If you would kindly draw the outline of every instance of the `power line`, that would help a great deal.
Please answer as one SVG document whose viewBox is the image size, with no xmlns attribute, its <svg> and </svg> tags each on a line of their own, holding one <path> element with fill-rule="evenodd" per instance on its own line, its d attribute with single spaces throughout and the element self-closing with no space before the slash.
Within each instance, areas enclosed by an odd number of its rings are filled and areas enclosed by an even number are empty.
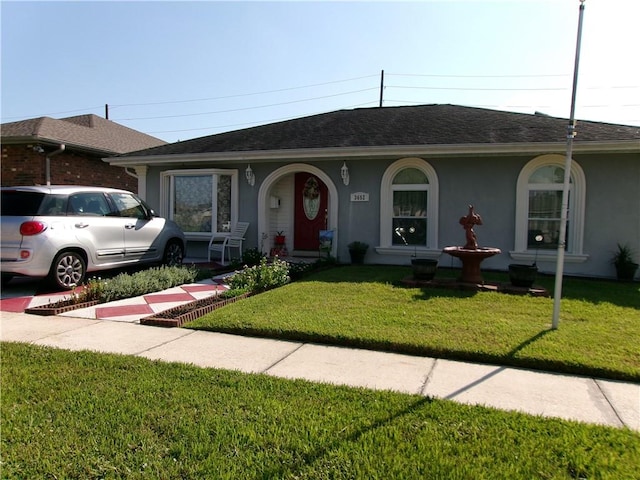
<svg viewBox="0 0 640 480">
<path fill-rule="evenodd" d="M 387 88 L 412 89 L 435 90 L 442 90 L 465 91 L 557 91 L 568 90 L 564 87 L 553 87 L 531 88 L 483 88 L 455 87 L 432 87 L 410 86 L 389 85 Z"/>
<path fill-rule="evenodd" d="M 265 91 L 240 94 L 236 94 L 224 96 L 212 97 L 197 99 L 170 101 L 145 103 L 127 104 L 121 104 L 109 105 L 115 107 L 141 106 L 160 105 L 182 103 L 199 102 L 213 100 L 217 100 L 251 96 L 283 92 L 288 91 L 327 85 L 341 83 L 373 77 L 377 77 L 377 75 L 370 75 L 366 76 L 358 77 L 348 79 L 332 81 L 314 84 Z"/>
<path fill-rule="evenodd" d="M 60 115 L 69 113 L 84 112 L 103 108 L 103 106 L 97 106 L 93 107 L 90 107 L 82 109 L 71 110 L 56 112 L 39 114 L 37 115 L 24 115 L 7 117 L 3 117 L 3 120 L 28 118 L 26 119 L 44 117 L 54 115 Z"/>
<path fill-rule="evenodd" d="M 318 97 L 303 99 L 286 102 L 248 107 L 233 109 L 221 110 L 209 112 L 205 112 L 186 114 L 161 116 L 149 117 L 125 118 L 116 119 L 120 121 L 145 120 L 154 119 L 171 118 L 196 116 L 243 111 L 285 105 L 305 102 L 351 94 L 374 90 L 378 90 L 378 87 L 369 88 L 353 91 Z"/>
<path fill-rule="evenodd" d="M 387 75 L 396 76 L 421 77 L 442 78 L 535 78 L 558 77 L 568 77 L 570 74 L 536 74 L 526 75 L 528 74 L 520 75 L 453 75 L 441 74 L 443 75 L 435 74 L 394 74 L 392 73 Z"/>
<path fill-rule="evenodd" d="M 219 129 L 252 125 L 261 125 L 311 116 L 326 113 L 333 110 L 320 111 L 272 119 L 262 120 L 232 124 L 186 129 L 146 132 L 150 134 L 175 133 L 190 131 L 213 130 Z M 376 100 L 368 102 L 344 106 L 343 109 L 347 109 L 361 107 L 378 103 Z"/>
<path fill-rule="evenodd" d="M 191 99 L 171 101 L 164 101 L 141 103 L 119 104 L 109 104 L 110 108 L 128 107 L 137 106 L 148 106 L 187 103 L 199 102 L 252 96 L 282 92 L 315 87 L 348 82 L 369 78 L 378 77 L 378 74 L 330 81 L 320 83 L 298 86 L 288 87 L 280 89 L 222 96 L 197 99 Z M 30 115 L 24 115 L 3 117 L 3 121 L 13 119 L 36 118 L 53 115 L 61 115 L 69 113 L 84 112 L 104 109 L 104 105 L 100 105 L 79 109 Z"/>
<path fill-rule="evenodd" d="M 244 93 L 195 99 L 124 104 L 113 104 L 108 106 L 113 108 L 126 107 L 139 107 L 199 102 L 264 95 L 342 83 L 379 77 L 375 74 L 299 86 L 295 86 L 265 91 Z M 378 87 L 369 88 L 322 96 L 256 106 L 198 113 L 158 116 L 123 118 L 117 119 L 118 121 L 147 120 L 208 115 L 243 111 L 287 105 L 370 91 L 377 89 Z M 567 87 L 505 88 L 483 87 L 433 86 L 385 85 L 383 89 L 449 91 L 505 91 L 566 91 Z M 471 75 L 386 73 L 387 76 L 401 77 L 471 79 L 547 78 L 567 77 L 567 74 L 549 74 L 499 75 Z M 49 116 L 81 112 L 102 111 L 103 105 L 81 109 L 69 110 L 43 114 L 37 116 Z M 615 85 L 611 86 L 602 86 L 582 87 L 589 90 L 610 89 L 622 90 L 627 89 L 636 89 L 640 87 L 627 85 Z M 585 108 L 628 107 L 637 107 L 636 103 L 626 105 L 590 105 Z M 34 118 L 34 116 L 14 116 L 4 118 L 2 120 L 26 118 Z M 534 108 L 551 108 L 539 105 Z M 514 108 L 525 108 L 528 106 L 517 106 Z M 421 103 L 416 101 L 409 101 L 408 103 Z M 406 102 L 396 100 L 395 102 Z M 393 100 L 384 100 L 388 102 Z"/>
</svg>

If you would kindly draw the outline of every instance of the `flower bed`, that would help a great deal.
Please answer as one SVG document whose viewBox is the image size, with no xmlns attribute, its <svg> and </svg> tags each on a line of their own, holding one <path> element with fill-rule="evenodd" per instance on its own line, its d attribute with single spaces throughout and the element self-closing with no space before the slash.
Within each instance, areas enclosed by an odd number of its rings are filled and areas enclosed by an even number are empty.
<svg viewBox="0 0 640 480">
<path fill-rule="evenodd" d="M 246 293 L 230 298 L 220 298 L 216 296 L 198 300 L 160 312 L 154 314 L 150 316 L 140 319 L 140 324 L 167 327 L 179 327 L 184 324 L 235 301 L 248 297 L 250 293 Z"/>
<path fill-rule="evenodd" d="M 63 300 L 49 304 L 32 307 L 25 309 L 25 313 L 46 316 L 51 316 L 78 309 L 91 307 L 101 302 L 97 300 L 79 303 L 72 299 L 67 300 Z"/>
</svg>

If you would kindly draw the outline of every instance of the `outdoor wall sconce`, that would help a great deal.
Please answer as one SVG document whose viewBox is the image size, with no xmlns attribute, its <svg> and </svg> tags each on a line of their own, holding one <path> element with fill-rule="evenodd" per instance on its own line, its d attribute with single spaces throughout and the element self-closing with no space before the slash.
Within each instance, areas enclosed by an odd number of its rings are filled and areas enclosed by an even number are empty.
<svg viewBox="0 0 640 480">
<path fill-rule="evenodd" d="M 343 166 L 342 166 L 340 171 L 341 177 L 345 186 L 349 184 L 350 180 L 348 167 L 346 166 L 346 162 L 343 162 Z"/>
<path fill-rule="evenodd" d="M 255 182 L 255 175 L 250 165 L 251 164 L 249 164 L 245 171 L 245 175 L 247 182 L 250 186 L 254 186 Z"/>
</svg>

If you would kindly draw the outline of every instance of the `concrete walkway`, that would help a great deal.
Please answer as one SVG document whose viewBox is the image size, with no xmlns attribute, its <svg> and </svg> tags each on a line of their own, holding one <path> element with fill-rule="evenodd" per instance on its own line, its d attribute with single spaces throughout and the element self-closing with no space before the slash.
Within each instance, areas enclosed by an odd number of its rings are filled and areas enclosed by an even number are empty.
<svg viewBox="0 0 640 480">
<path fill-rule="evenodd" d="M 0 319 L 0 340 L 22 342 L 72 350 L 88 350 L 138 356 L 156 360 L 190 363 L 201 367 L 229 369 L 249 373 L 261 373 L 279 377 L 402 392 L 446 399 L 462 403 L 486 406 L 615 427 L 627 427 L 640 432 L 640 384 L 572 376 L 496 366 L 296 342 L 255 338 L 177 328 L 168 329 L 142 325 L 135 321 L 126 322 L 72 317 L 43 317 L 16 312 L 2 312 Z"/>
</svg>

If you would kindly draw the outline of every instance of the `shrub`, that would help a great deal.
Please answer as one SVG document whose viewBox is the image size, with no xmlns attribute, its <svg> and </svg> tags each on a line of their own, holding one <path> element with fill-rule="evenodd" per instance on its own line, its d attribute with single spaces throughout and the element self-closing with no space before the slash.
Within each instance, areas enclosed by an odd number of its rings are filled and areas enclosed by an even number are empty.
<svg viewBox="0 0 640 480">
<path fill-rule="evenodd" d="M 347 245 L 349 250 L 364 252 L 366 252 L 369 246 L 367 243 L 359 241 L 353 241 Z"/>
<path fill-rule="evenodd" d="M 163 266 L 141 271 L 132 274 L 122 273 L 108 280 L 103 280 L 99 278 L 93 278 L 87 281 L 82 291 L 73 293 L 71 298 L 78 303 L 95 300 L 102 303 L 152 293 L 182 284 L 194 282 L 198 275 L 198 269 L 194 267 L 174 266 Z"/>
<path fill-rule="evenodd" d="M 262 259 L 267 257 L 266 255 L 256 248 L 252 248 L 244 251 L 242 256 L 242 260 L 245 265 L 250 266 L 259 265 Z"/>
<path fill-rule="evenodd" d="M 290 281 L 289 272 L 289 266 L 286 262 L 276 258 L 270 263 L 268 263 L 266 257 L 262 257 L 259 264 L 243 269 L 242 271 L 238 271 L 228 278 L 228 283 L 231 289 L 242 289 L 254 293 L 263 291 L 283 285 Z"/>
</svg>

